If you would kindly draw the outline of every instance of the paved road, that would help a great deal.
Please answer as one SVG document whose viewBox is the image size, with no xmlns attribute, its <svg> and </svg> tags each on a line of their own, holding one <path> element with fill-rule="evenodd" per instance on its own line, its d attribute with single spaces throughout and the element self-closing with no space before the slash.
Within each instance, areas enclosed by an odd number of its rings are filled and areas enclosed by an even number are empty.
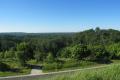
<svg viewBox="0 0 120 80">
<path fill-rule="evenodd" d="M 42 74 L 42 68 L 39 66 L 34 66 L 33 69 L 32 69 L 30 74 L 33 75 L 38 75 Z"/>
<path fill-rule="evenodd" d="M 107 65 L 103 66 L 95 67 L 80 69 L 71 70 L 63 71 L 53 72 L 40 74 L 38 75 L 26 75 L 18 76 L 4 77 L 0 77 L 0 80 L 34 80 L 40 78 L 47 77 L 51 76 L 58 75 L 65 73 L 69 73 L 77 71 L 88 70 L 93 69 L 102 68 L 110 66 L 111 65 Z"/>
<path fill-rule="evenodd" d="M 32 69 L 31 71 L 31 75 L 36 75 L 43 74 L 42 71 L 43 70 L 37 69 Z"/>
</svg>

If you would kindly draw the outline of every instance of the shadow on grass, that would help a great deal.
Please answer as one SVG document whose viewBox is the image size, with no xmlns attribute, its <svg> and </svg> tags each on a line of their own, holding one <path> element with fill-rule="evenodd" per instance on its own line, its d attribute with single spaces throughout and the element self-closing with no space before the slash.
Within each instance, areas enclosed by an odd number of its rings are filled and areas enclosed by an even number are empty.
<svg viewBox="0 0 120 80">
<path fill-rule="evenodd" d="M 92 62 L 95 62 L 99 64 L 109 64 L 114 63 L 110 60 L 106 60 L 108 61 L 104 60 L 95 60 Z"/>
<path fill-rule="evenodd" d="M 35 65 L 27 64 L 27 67 L 33 69 L 42 69 L 43 67 L 39 65 Z"/>
<path fill-rule="evenodd" d="M 0 70 L 2 72 L 21 72 L 21 70 L 16 68 L 9 69 L 11 68 L 7 69 L 9 68 L 5 69 L 6 68 Z"/>
</svg>

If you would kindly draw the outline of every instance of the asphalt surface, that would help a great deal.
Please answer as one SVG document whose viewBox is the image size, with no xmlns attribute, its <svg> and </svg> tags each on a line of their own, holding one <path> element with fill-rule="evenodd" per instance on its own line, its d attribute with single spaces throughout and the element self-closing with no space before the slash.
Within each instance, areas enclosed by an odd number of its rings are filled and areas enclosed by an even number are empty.
<svg viewBox="0 0 120 80">
<path fill-rule="evenodd" d="M 65 73 L 70 73 L 78 71 L 87 70 L 93 69 L 102 68 L 110 66 L 111 65 L 106 65 L 104 66 L 94 67 L 81 69 L 70 70 L 64 71 L 53 72 L 40 74 L 38 75 L 26 75 L 16 76 L 4 77 L 0 77 L 0 80 L 35 80 L 39 78 L 49 77 L 62 74 Z"/>
<path fill-rule="evenodd" d="M 32 69 L 30 74 L 33 75 L 38 75 L 43 74 L 42 69 L 40 66 L 34 66 Z"/>
</svg>

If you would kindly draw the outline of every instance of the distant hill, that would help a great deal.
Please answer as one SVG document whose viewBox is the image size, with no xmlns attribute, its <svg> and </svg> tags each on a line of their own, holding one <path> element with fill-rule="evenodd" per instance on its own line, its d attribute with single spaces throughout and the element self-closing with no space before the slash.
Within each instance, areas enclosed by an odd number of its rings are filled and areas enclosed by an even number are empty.
<svg viewBox="0 0 120 80">
<path fill-rule="evenodd" d="M 4 33 L 0 33 L 0 36 L 7 36 L 5 35 L 12 36 L 51 36 L 64 35 L 68 35 L 66 36 L 70 35 L 73 35 L 75 33 L 71 32 L 67 33 L 68 32 L 62 33 L 30 33 L 18 32 L 6 32 Z"/>
</svg>

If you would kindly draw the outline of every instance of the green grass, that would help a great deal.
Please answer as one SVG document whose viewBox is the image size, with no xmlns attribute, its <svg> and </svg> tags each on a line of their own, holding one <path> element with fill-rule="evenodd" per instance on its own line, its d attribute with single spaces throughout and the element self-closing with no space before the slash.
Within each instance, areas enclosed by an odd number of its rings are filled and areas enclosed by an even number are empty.
<svg viewBox="0 0 120 80">
<path fill-rule="evenodd" d="M 105 68 L 95 69 L 88 70 L 80 71 L 72 73 L 64 74 L 51 77 L 39 79 L 35 79 L 38 80 L 120 80 L 120 65 L 119 65 L 115 64 L 117 65 L 112 65 L 108 67 Z"/>
</svg>

